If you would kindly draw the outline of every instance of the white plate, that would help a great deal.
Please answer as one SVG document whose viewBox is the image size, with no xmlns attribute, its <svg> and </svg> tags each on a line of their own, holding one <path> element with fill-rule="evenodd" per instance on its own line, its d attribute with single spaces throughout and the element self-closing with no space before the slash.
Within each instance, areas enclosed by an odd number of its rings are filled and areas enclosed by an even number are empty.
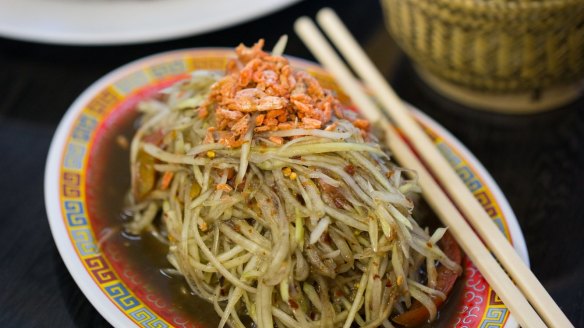
<svg viewBox="0 0 584 328">
<path fill-rule="evenodd" d="M 159 303 L 156 287 L 149 289 L 137 278 L 141 273 L 127 266 L 125 260 L 108 247 L 108 241 L 96 242 L 103 235 L 104 217 L 93 212 L 91 203 L 97 202 L 90 182 L 99 179 L 99 174 L 93 175 L 88 172 L 100 167 L 99 161 L 90 161 L 91 155 L 106 134 L 127 112 L 132 110 L 134 101 L 148 94 L 150 86 L 162 87 L 168 83 L 194 69 L 221 69 L 232 52 L 221 49 L 192 49 L 159 54 L 128 64 L 103 77 L 86 90 L 70 107 L 55 133 L 48 156 L 45 174 L 45 202 L 51 230 L 60 253 L 69 271 L 80 288 L 97 310 L 115 327 L 143 326 L 178 327 L 184 318 L 168 312 L 168 308 Z M 477 159 L 453 136 L 431 119 L 414 109 L 415 117 L 420 121 L 436 144 L 503 232 L 511 241 L 522 258 L 528 263 L 527 249 L 515 215 L 497 185 Z M 506 328 L 517 327 L 517 323 L 468 258 L 463 265 L 466 273 L 463 277 L 462 297 L 456 305 L 454 314 L 446 319 L 456 326 L 474 328 L 485 326 Z M 333 88 L 332 79 L 320 68 L 302 60 L 292 60 L 293 65 L 305 69 Z M 115 146 L 112 140 L 101 144 L 110 147 Z M 197 313 L 193 318 L 196 323 Z"/>
<path fill-rule="evenodd" d="M 88 0 L 0 0 L 0 36 L 25 40 L 49 43 L 86 45 L 111 44 L 124 44 L 167 39 L 196 34 L 213 30 L 243 22 L 273 12 L 300 0 Z"/>
</svg>

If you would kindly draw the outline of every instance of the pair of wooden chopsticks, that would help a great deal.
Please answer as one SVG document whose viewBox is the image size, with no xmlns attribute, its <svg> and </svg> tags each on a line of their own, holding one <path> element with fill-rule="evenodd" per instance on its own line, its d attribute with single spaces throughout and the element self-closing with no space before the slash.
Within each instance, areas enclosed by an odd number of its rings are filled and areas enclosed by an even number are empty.
<svg viewBox="0 0 584 328">
<path fill-rule="evenodd" d="M 295 24 L 295 31 L 314 55 L 326 69 L 330 71 L 343 89 L 366 117 L 386 132 L 387 144 L 401 165 L 416 170 L 425 198 L 451 232 L 459 244 L 483 275 L 520 324 L 524 327 L 545 327 L 546 323 L 551 327 L 574 327 L 534 275 L 524 263 L 507 240 L 471 193 L 413 118 L 411 114 L 367 56 L 332 9 L 324 8 L 317 15 L 317 21 L 365 84 L 371 90 L 383 110 L 402 131 L 455 203 L 455 206 L 425 167 L 400 137 L 378 107 L 364 92 L 361 84 L 351 73 L 312 21 L 306 17 L 299 18 Z M 456 205 L 480 235 L 480 239 L 460 213 Z M 489 248 L 509 274 L 509 277 L 490 252 Z M 485 242 L 489 249 L 480 240 Z"/>
</svg>

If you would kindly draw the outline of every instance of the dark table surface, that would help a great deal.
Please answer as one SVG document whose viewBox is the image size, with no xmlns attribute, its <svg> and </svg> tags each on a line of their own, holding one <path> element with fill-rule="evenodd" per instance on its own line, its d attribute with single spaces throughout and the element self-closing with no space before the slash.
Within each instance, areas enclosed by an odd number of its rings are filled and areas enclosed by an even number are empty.
<svg viewBox="0 0 584 328">
<path fill-rule="evenodd" d="M 312 16 L 322 6 L 332 6 L 355 34 L 374 61 L 396 88 L 400 95 L 442 124 L 466 145 L 484 165 L 504 192 L 517 216 L 525 237 L 533 270 L 576 327 L 584 327 L 584 124 L 584 99 L 580 99 L 565 108 L 527 116 L 511 116 L 474 111 L 444 99 L 422 83 L 386 33 L 378 1 L 319 1 L 305 1 L 264 18 L 211 33 L 168 41 L 126 46 L 66 46 L 30 43 L 0 38 L 0 199 L 1 226 L 0 231 L 0 327 L 95 327 L 108 326 L 107 321 L 100 316 L 77 287 L 60 258 L 49 229 L 43 197 L 43 176 L 46 157 L 52 136 L 63 114 L 76 97 L 94 81 L 111 70 L 137 58 L 163 51 L 182 48 L 217 46 L 233 47 L 240 42 L 250 44 L 262 37 L 272 45 L 282 33 L 290 36 L 287 54 L 312 59 L 308 51 L 294 34 L 292 28 L 295 18 L 304 15 Z"/>
</svg>

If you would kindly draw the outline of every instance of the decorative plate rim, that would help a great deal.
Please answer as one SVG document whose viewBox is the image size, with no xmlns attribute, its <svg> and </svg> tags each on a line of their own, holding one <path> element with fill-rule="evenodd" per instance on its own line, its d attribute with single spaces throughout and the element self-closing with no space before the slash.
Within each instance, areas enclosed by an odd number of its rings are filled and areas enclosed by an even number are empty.
<svg viewBox="0 0 584 328">
<path fill-rule="evenodd" d="M 226 55 L 231 50 L 223 48 L 193 48 L 166 52 L 149 56 L 126 64 L 100 78 L 84 91 L 73 103 L 69 108 L 62 119 L 55 133 L 49 151 L 45 171 L 44 191 L 47 214 L 51 231 L 60 254 L 66 266 L 76 283 L 91 303 L 106 320 L 116 327 L 136 326 L 136 323 L 129 318 L 127 313 L 120 310 L 96 283 L 84 265 L 69 235 L 69 231 L 64 222 L 64 217 L 61 206 L 61 198 L 59 184 L 65 149 L 74 125 L 75 120 L 81 115 L 84 108 L 99 92 L 130 73 L 142 70 L 158 62 L 164 62 L 165 58 L 173 58 L 177 60 L 181 58 L 204 53 L 213 53 Z M 448 145 L 458 152 L 485 184 L 492 195 L 502 214 L 515 248 L 519 253 L 520 257 L 529 264 L 528 254 L 524 238 L 516 217 L 507 200 L 494 180 L 484 167 L 468 149 L 455 137 L 435 121 L 411 105 L 417 118 L 439 136 L 445 140 Z M 305 66 L 318 67 L 314 63 L 301 59 L 294 58 L 295 63 Z M 518 327 L 517 322 L 510 314 L 504 327 Z M 107 119 L 106 115 L 100 119 L 99 123 Z"/>
</svg>

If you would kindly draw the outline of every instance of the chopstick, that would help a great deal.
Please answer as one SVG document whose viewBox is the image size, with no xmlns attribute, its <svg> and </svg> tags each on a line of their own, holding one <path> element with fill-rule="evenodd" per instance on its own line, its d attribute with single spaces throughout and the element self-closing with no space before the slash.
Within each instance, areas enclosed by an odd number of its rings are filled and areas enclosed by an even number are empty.
<svg viewBox="0 0 584 328">
<path fill-rule="evenodd" d="M 483 274 L 490 284 L 523 327 L 544 327 L 545 325 L 527 301 L 525 297 L 513 283 L 453 205 L 425 168 L 400 138 L 395 131 L 381 115 L 373 102 L 364 94 L 359 84 L 344 65 L 311 20 L 307 18 L 300 18 L 295 25 L 296 31 L 317 58 L 336 78 L 339 83 L 369 120 L 379 123 L 386 132 L 388 145 L 400 163 L 417 171 L 424 195 L 428 202 L 432 206 L 444 223 L 448 226 L 463 249 Z M 394 93 L 390 90 L 393 99 L 392 106 L 398 106 L 411 122 L 403 124 L 407 119 L 400 119 L 405 134 L 410 129 L 420 129 Z M 342 29 L 329 22 L 330 11 L 321 11 L 318 16 L 324 27 L 331 35 L 332 40 L 339 39 L 338 34 Z M 571 327 L 571 324 L 558 308 L 559 314 L 555 313 L 543 315 L 551 326 Z M 421 154 L 431 151 L 437 152 L 432 144 L 428 147 L 419 148 L 420 141 L 414 144 Z M 454 179 L 460 182 L 465 192 L 470 195 L 467 188 L 462 183 L 445 161 L 443 157 L 438 153 L 439 157 L 447 164 L 446 169 L 454 174 Z M 479 220 L 490 222 L 490 217 L 479 216 Z M 523 263 L 511 247 L 511 252 L 515 254 L 518 259 L 516 264 Z M 363 71 L 359 66 L 354 64 L 355 69 L 358 73 Z M 369 85 L 376 93 L 380 93 L 379 89 Z M 381 75 L 374 69 L 375 73 L 368 72 L 372 75 Z M 501 232 L 495 229 L 496 235 L 501 236 Z M 387 92 L 388 84 L 381 92 Z M 407 134 L 408 138 L 413 142 L 411 135 Z M 551 304 L 557 308 L 552 299 Z M 440 171 L 445 169 L 439 166 Z M 480 212 L 485 213 L 481 207 Z M 503 239 L 508 246 L 507 240 Z M 472 200 L 476 201 L 471 195 Z"/>
<path fill-rule="evenodd" d="M 358 74 L 372 90 L 385 111 L 399 126 L 432 171 L 445 188 L 471 224 L 517 284 L 534 307 L 551 327 L 568 327 L 573 326 L 536 277 L 519 256 L 513 247 L 500 231 L 476 199 L 413 118 L 406 107 L 352 36 L 333 10 L 324 8 L 317 15 L 317 20 L 336 46 Z"/>
<path fill-rule="evenodd" d="M 401 165 L 414 169 L 417 173 L 424 197 L 449 229 L 456 240 L 511 311 L 523 327 L 545 327 L 545 325 L 521 293 L 505 273 L 478 238 L 428 172 L 402 140 L 386 119 L 381 116 L 378 108 L 368 96 L 363 92 L 359 83 L 352 75 L 310 19 L 306 18 L 301 18 L 294 23 L 296 32 L 315 56 L 334 77 L 367 119 L 376 124 L 387 133 L 386 143 Z"/>
</svg>

